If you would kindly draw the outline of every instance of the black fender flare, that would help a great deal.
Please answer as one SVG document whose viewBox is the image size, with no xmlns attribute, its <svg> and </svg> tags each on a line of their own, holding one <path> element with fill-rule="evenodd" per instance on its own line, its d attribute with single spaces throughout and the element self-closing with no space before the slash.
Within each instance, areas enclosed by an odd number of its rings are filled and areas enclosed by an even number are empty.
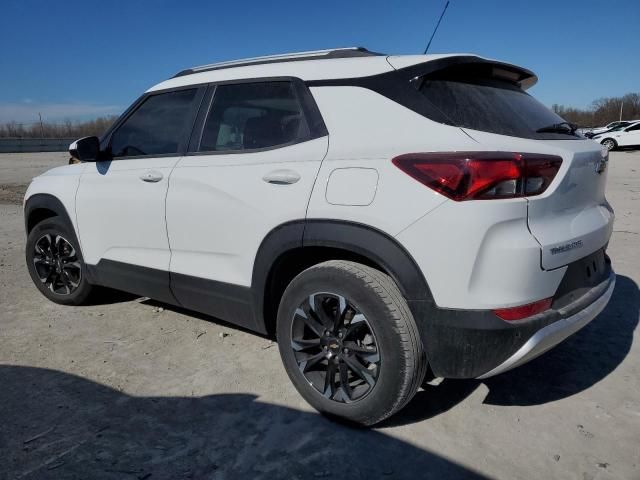
<svg viewBox="0 0 640 480">
<path fill-rule="evenodd" d="M 382 267 L 385 272 L 393 278 L 403 295 L 408 301 L 417 300 L 432 300 L 432 296 L 427 283 L 420 269 L 408 251 L 394 238 L 378 229 L 362 224 L 353 222 L 332 220 L 314 220 L 306 221 L 303 240 L 303 247 L 312 246 L 323 246 L 344 249 L 363 256 L 371 260 Z"/>
<path fill-rule="evenodd" d="M 408 251 L 395 239 L 381 230 L 355 222 L 327 219 L 308 219 L 288 222 L 273 229 L 266 235 L 257 252 L 252 275 L 252 286 L 254 309 L 257 322 L 263 331 L 268 331 L 264 316 L 265 306 L 265 292 L 271 270 L 279 258 L 291 250 L 309 247 L 326 247 L 347 251 L 368 259 L 382 268 L 396 283 L 407 301 L 422 334 L 425 329 L 423 324 L 424 305 L 433 305 L 433 297 L 422 272 Z"/>
<path fill-rule="evenodd" d="M 39 193 L 29 197 L 25 203 L 24 208 L 24 213 L 25 231 L 28 236 L 29 230 L 29 225 L 31 216 L 37 209 L 45 209 L 54 212 L 56 216 L 60 218 L 68 225 L 72 240 L 80 252 L 80 254 L 84 259 L 81 245 L 76 230 L 69 214 L 62 201 L 53 195 L 49 194 Z"/>
<path fill-rule="evenodd" d="M 68 226 L 72 241 L 79 251 L 82 258 L 84 258 L 82 250 L 75 227 L 67 210 L 61 200 L 50 194 L 39 193 L 29 197 L 25 203 L 24 208 L 25 233 L 28 235 L 30 230 L 30 222 L 32 214 L 36 211 L 40 209 L 48 210 L 52 212 L 64 222 Z M 86 274 L 93 284 L 90 273 L 87 269 Z M 50 218 L 48 216 L 44 218 Z"/>
<path fill-rule="evenodd" d="M 74 225 L 63 203 L 56 197 L 54 195 L 41 193 L 30 196 L 26 201 L 24 207 L 24 212 L 25 232 L 29 233 L 29 220 L 33 212 L 39 209 L 45 209 L 54 212 L 57 216 L 62 218 L 70 227 L 74 236 L 76 235 Z"/>
</svg>

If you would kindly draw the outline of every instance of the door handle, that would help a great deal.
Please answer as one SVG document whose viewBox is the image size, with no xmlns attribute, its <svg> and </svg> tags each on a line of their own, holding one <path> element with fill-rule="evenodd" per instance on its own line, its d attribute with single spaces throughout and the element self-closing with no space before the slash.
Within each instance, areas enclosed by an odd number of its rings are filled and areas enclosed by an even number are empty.
<svg viewBox="0 0 640 480">
<path fill-rule="evenodd" d="M 154 170 L 149 170 L 145 172 L 139 177 L 142 181 L 147 182 L 153 183 L 158 182 L 163 179 L 163 175 L 161 172 Z"/>
<path fill-rule="evenodd" d="M 277 170 L 267 173 L 263 178 L 264 181 L 271 184 L 282 185 L 293 184 L 299 181 L 301 177 L 298 173 L 292 170 L 286 169 L 280 169 L 282 170 Z"/>
</svg>

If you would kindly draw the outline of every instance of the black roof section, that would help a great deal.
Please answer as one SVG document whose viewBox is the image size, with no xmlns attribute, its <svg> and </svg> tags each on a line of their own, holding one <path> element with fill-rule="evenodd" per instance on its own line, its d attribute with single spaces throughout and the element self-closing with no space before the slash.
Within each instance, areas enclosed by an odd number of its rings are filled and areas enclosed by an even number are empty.
<svg viewBox="0 0 640 480">
<path fill-rule="evenodd" d="M 266 56 L 233 61 L 223 62 L 197 67 L 188 68 L 177 73 L 172 78 L 179 77 L 196 73 L 253 65 L 258 65 L 309 60 L 333 59 L 376 56 L 386 55 L 382 53 L 372 52 L 362 47 L 351 47 L 349 48 L 343 48 L 327 50 L 310 51 L 280 55 Z"/>
</svg>

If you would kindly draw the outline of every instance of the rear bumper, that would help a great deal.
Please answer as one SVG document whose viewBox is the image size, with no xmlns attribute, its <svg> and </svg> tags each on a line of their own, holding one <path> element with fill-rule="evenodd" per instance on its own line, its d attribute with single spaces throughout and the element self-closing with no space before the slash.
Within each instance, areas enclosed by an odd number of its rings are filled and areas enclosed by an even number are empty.
<svg viewBox="0 0 640 480">
<path fill-rule="evenodd" d="M 512 355 L 499 365 L 488 372 L 476 378 L 483 379 L 502 373 L 525 363 L 544 353 L 586 325 L 598 315 L 607 305 L 613 293 L 615 285 L 615 273 L 611 272 L 609 280 L 601 287 L 596 287 L 588 294 L 596 297 L 594 301 L 578 312 L 556 321 L 539 330 L 521 347 Z"/>
<path fill-rule="evenodd" d="M 423 302 L 409 302 L 415 317 L 421 318 L 422 337 L 432 370 L 436 376 L 451 378 L 488 378 L 523 364 L 550 349 L 594 319 L 605 307 L 610 299 L 615 285 L 615 274 L 602 250 L 569 266 L 556 295 L 551 309 L 523 320 L 508 322 L 501 319 L 488 310 L 460 310 L 440 309 Z M 580 279 L 578 273 L 593 265 L 597 258 L 601 259 L 597 276 L 593 274 L 587 279 Z"/>
</svg>

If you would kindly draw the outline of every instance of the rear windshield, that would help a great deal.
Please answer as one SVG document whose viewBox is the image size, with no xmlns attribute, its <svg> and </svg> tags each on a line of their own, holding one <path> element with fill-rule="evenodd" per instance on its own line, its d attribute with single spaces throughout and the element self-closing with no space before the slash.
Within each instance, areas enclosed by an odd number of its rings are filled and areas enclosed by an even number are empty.
<svg viewBox="0 0 640 480">
<path fill-rule="evenodd" d="M 539 129 L 566 121 L 546 107 L 513 83 L 495 78 L 486 78 L 465 74 L 458 69 L 453 71 L 441 71 L 422 78 L 417 85 L 421 93 L 454 125 L 459 127 L 512 136 L 539 139 L 576 139 L 576 135 L 565 133 L 537 133 Z"/>
</svg>

